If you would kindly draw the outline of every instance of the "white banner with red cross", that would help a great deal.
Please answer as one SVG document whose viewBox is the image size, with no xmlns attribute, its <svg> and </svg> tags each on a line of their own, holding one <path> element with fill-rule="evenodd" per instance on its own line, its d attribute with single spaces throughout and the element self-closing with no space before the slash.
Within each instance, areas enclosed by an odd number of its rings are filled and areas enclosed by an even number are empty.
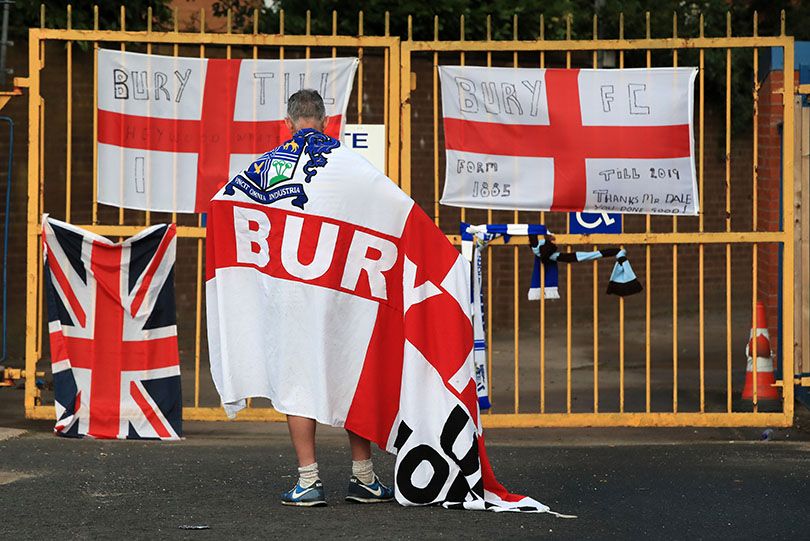
<svg viewBox="0 0 810 541">
<path fill-rule="evenodd" d="M 217 190 L 261 154 L 272 149 L 292 136 L 284 123 L 288 96 L 303 88 L 315 88 L 323 97 L 329 121 L 325 132 L 338 138 L 342 131 L 357 64 L 357 58 L 293 59 L 208 59 L 141 54 L 102 49 L 98 53 L 98 202 L 114 206 L 151 211 L 205 212 L 209 200 Z"/>
<path fill-rule="evenodd" d="M 699 210 L 694 155 L 693 116 L 695 68 L 668 68 L 612 70 L 503 68 L 440 66 L 446 154 L 446 180 L 441 203 L 454 206 L 494 209 L 615 212 L 619 213 L 697 215 Z"/>
</svg>

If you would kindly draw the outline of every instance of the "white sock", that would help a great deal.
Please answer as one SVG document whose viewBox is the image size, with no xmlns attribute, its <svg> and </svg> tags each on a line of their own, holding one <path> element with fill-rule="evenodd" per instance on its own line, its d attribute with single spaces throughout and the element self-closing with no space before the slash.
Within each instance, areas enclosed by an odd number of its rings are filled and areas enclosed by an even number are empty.
<svg viewBox="0 0 810 541">
<path fill-rule="evenodd" d="M 373 483 L 374 479 L 373 463 L 371 459 L 356 461 L 352 461 L 352 474 L 362 483 L 367 485 Z"/>
<path fill-rule="evenodd" d="M 306 466 L 298 468 L 299 478 L 299 483 L 302 488 L 308 488 L 314 484 L 315 482 L 319 480 L 319 471 L 317 462 L 316 462 Z"/>
</svg>

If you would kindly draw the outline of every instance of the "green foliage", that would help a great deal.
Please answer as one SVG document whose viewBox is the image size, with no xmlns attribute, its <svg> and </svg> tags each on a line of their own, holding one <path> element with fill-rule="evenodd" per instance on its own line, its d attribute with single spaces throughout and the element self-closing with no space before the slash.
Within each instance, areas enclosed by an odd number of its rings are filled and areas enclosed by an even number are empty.
<svg viewBox="0 0 810 541">
<path fill-rule="evenodd" d="M 680 37 L 698 36 L 700 13 L 704 14 L 706 36 L 723 36 L 726 32 L 726 13 L 731 12 L 733 29 L 735 35 L 751 35 L 754 10 L 759 12 L 760 35 L 777 35 L 780 29 L 780 10 L 786 10 L 787 32 L 799 39 L 810 39 L 810 6 L 800 0 L 702 0 L 485 0 L 476 2 L 465 0 L 445 0 L 441 2 L 418 0 L 280 0 L 269 7 L 260 8 L 260 30 L 273 32 L 278 30 L 278 12 L 283 9 L 285 14 L 285 33 L 304 33 L 307 10 L 311 12 L 311 33 L 316 34 L 332 34 L 332 11 L 337 11 L 337 34 L 356 35 L 358 31 L 358 12 L 363 10 L 365 35 L 383 35 L 385 26 L 385 12 L 390 13 L 390 33 L 407 38 L 408 15 L 412 16 L 412 30 L 414 39 L 426 40 L 434 38 L 434 17 L 438 16 L 440 40 L 457 39 L 460 34 L 460 14 L 465 16 L 465 38 L 470 39 L 486 39 L 487 15 L 491 18 L 491 39 L 510 39 L 514 36 L 513 16 L 519 16 L 519 39 L 534 39 L 539 36 L 541 14 L 544 20 L 544 35 L 546 39 L 563 39 L 566 34 L 566 19 L 571 15 L 571 36 L 575 39 L 589 39 L 593 37 L 593 14 L 599 15 L 599 37 L 617 37 L 619 30 L 619 14 L 624 13 L 626 38 L 645 37 L 645 12 L 650 12 L 652 37 L 670 36 L 672 32 L 672 14 L 678 12 Z M 223 15 L 231 8 L 235 28 L 252 28 L 253 0 L 220 0 L 214 4 L 215 13 Z"/>
<path fill-rule="evenodd" d="M 650 12 L 651 37 L 671 36 L 672 30 L 672 14 L 678 12 L 678 34 L 682 37 L 698 36 L 700 13 L 705 17 L 705 36 L 721 36 L 726 34 L 726 12 L 731 13 L 732 30 L 735 35 L 751 35 L 754 10 L 759 12 L 759 34 L 776 36 L 780 29 L 780 10 L 785 9 L 787 33 L 799 39 L 810 39 L 810 2 L 799 0 L 709 0 L 697 1 L 675 0 L 484 0 L 477 2 L 465 0 L 445 0 L 441 2 L 418 0 L 280 0 L 268 4 L 254 0 L 219 0 L 213 3 L 212 15 L 222 17 L 231 9 L 234 30 L 252 31 L 254 8 L 259 5 L 259 32 L 279 32 L 279 10 L 285 12 L 285 33 L 304 33 L 307 11 L 311 12 L 311 34 L 332 34 L 332 10 L 337 12 L 337 34 L 356 35 L 358 31 L 358 12 L 363 11 L 365 35 L 380 35 L 384 33 L 386 12 L 390 13 L 390 34 L 407 38 L 408 17 L 412 16 L 413 39 L 434 39 L 434 16 L 438 17 L 439 39 L 458 39 L 461 30 L 460 16 L 465 15 L 465 37 L 472 40 L 486 38 L 487 16 L 491 17 L 491 39 L 511 39 L 514 35 L 513 16 L 519 16 L 519 39 L 534 39 L 539 36 L 541 15 L 544 21 L 545 39 L 563 39 L 566 35 L 566 19 L 571 16 L 571 36 L 575 39 L 593 38 L 593 14 L 599 15 L 599 38 L 618 37 L 620 13 L 624 13 L 626 38 L 644 37 L 645 13 Z M 18 36 L 25 34 L 28 27 L 40 26 L 40 5 L 45 4 L 46 27 L 65 28 L 68 22 L 65 0 L 18 0 L 12 7 L 10 30 Z M 153 8 L 153 29 L 170 28 L 173 0 L 129 0 L 123 4 L 126 8 L 126 26 L 129 31 L 146 29 L 147 7 Z M 99 29 L 120 29 L 120 2 L 73 0 L 72 5 L 72 27 L 77 28 L 93 28 L 93 5 L 99 8 Z"/>
<path fill-rule="evenodd" d="M 45 5 L 45 26 L 51 28 L 67 28 L 67 3 L 63 0 L 46 0 L 42 3 L 31 0 L 17 0 L 10 10 L 10 33 L 16 38 L 27 36 L 27 28 L 40 26 L 41 5 Z M 72 7 L 72 27 L 76 29 L 92 29 L 94 22 L 93 5 L 98 5 L 100 29 L 113 30 L 120 29 L 120 4 L 116 2 L 107 2 L 84 0 L 75 0 L 70 3 Z M 172 18 L 171 0 L 128 0 L 124 4 L 126 9 L 125 14 L 126 30 L 144 30 L 147 26 L 148 7 L 152 6 L 153 29 L 157 30 L 168 26 Z"/>
</svg>

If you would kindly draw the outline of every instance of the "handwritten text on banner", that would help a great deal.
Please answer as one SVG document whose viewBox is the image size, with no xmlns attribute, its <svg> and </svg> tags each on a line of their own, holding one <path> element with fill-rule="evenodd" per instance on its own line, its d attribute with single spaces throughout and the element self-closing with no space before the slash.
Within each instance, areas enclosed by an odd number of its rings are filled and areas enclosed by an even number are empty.
<svg viewBox="0 0 810 541">
<path fill-rule="evenodd" d="M 650 214 L 695 215 L 699 212 L 694 158 L 693 113 L 695 68 L 671 68 L 604 70 L 498 68 L 447 66 L 440 68 L 446 152 L 446 181 L 441 202 L 448 205 L 475 208 L 568 211 L 585 211 Z"/>
</svg>

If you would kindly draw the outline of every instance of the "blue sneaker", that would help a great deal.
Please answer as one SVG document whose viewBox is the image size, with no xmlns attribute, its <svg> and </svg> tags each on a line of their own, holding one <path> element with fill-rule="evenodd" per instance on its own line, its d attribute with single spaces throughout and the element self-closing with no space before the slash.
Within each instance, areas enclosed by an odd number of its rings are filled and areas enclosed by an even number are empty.
<svg viewBox="0 0 810 541">
<path fill-rule="evenodd" d="M 323 506 L 327 505 L 325 494 L 322 482 L 318 479 L 314 484 L 307 488 L 301 488 L 300 481 L 289 491 L 282 493 L 281 500 L 283 505 L 310 507 L 317 506 Z"/>
<path fill-rule="evenodd" d="M 374 480 L 371 484 L 363 484 L 356 476 L 352 476 L 350 480 L 347 495 L 344 500 L 359 503 L 382 503 L 394 500 L 394 490 L 382 484 L 375 473 Z"/>
</svg>

